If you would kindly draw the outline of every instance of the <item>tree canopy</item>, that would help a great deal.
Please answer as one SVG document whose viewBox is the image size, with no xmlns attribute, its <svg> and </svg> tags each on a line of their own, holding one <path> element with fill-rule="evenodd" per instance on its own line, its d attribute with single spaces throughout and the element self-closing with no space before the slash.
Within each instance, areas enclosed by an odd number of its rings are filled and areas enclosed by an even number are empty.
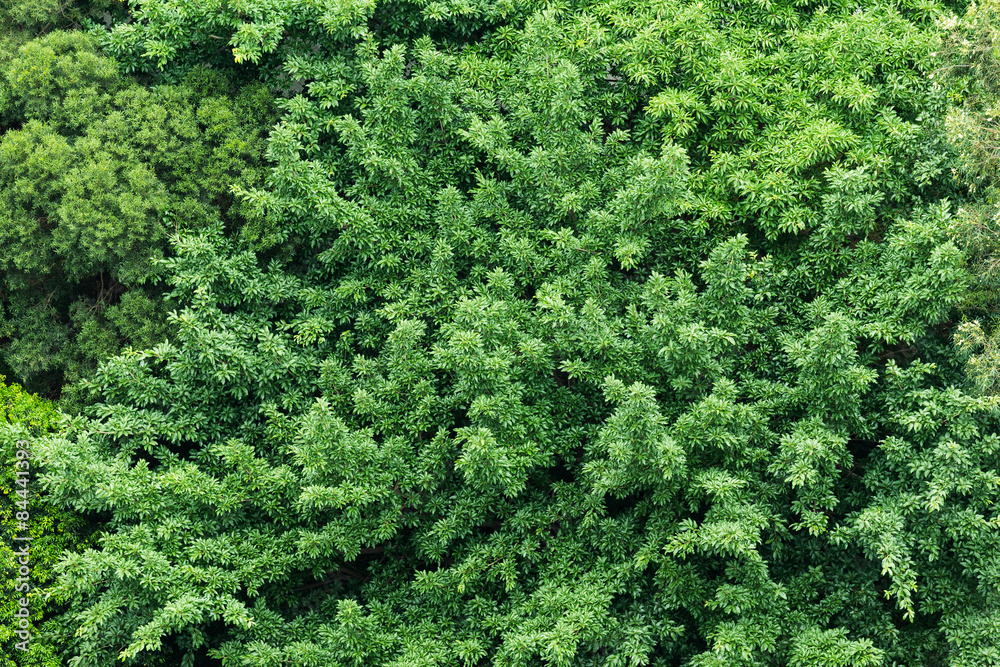
<svg viewBox="0 0 1000 667">
<path fill-rule="evenodd" d="M 17 108 L 40 116 L 3 135 L 3 151 L 25 142 L 23 187 L 51 187 L 52 214 L 93 217 L 46 231 L 34 210 L 23 214 L 67 276 L 115 258 L 117 274 L 162 281 L 165 322 L 74 384 L 89 404 L 34 445 L 48 502 L 103 522 L 99 540 L 62 557 L 52 592 L 70 605 L 61 622 L 75 631 L 64 647 L 74 667 L 109 665 L 607 665 L 978 666 L 1000 664 L 1000 451 L 996 400 L 975 391 L 953 339 L 955 314 L 973 282 L 953 233 L 966 192 L 951 178 L 962 148 L 949 142 L 948 112 L 958 93 L 935 80 L 948 8 L 933 2 L 618 2 L 198 2 L 150 0 L 131 8 L 130 19 L 36 44 L 74 40 L 89 73 L 108 63 L 147 82 L 106 93 L 107 112 L 84 132 L 72 130 L 73 96 L 35 85 Z M 187 134 L 166 124 L 240 104 L 192 93 L 197 76 L 269 86 L 282 117 L 266 139 L 267 174 L 237 178 L 257 163 L 214 133 L 250 133 L 223 113 Z M 108 177 L 109 192 L 72 184 L 74 169 L 33 166 L 48 154 L 89 156 L 118 149 L 136 157 Z M 133 221 L 138 246 L 88 241 L 106 220 Z M 207 193 L 230 191 L 243 218 L 236 230 Z M 168 209 L 196 220 L 170 229 L 161 212 Z M 20 250 L 8 260 L 53 265 Z"/>
<path fill-rule="evenodd" d="M 1000 254 L 997 219 L 998 204 L 996 172 L 999 161 L 996 133 L 997 98 L 1000 69 L 995 44 L 1000 7 L 993 1 L 970 6 L 962 17 L 952 17 L 940 23 L 945 30 L 942 52 L 946 60 L 938 74 L 941 79 L 951 84 L 954 104 L 947 117 L 949 139 L 958 151 L 954 169 L 955 177 L 969 188 L 970 195 L 960 210 L 953 228 L 953 235 L 965 251 L 970 275 L 970 292 L 961 307 L 966 320 L 959 329 L 958 342 L 968 360 L 968 368 L 980 391 L 997 394 L 1000 363 L 1000 339 L 995 325 L 999 305 L 997 261 Z"/>
<path fill-rule="evenodd" d="M 63 664 L 60 654 L 66 636 L 71 636 L 75 628 L 67 626 L 59 612 L 65 611 L 65 600 L 49 598 L 45 587 L 54 580 L 53 568 L 66 550 L 79 550 L 94 543 L 92 539 L 95 526 L 85 517 L 38 497 L 30 474 L 26 475 L 16 464 L 25 460 L 17 454 L 32 439 L 57 430 L 60 416 L 51 403 L 26 392 L 17 384 L 7 385 L 0 375 L 0 460 L 3 466 L 0 476 L 0 526 L 4 539 L 0 549 L 6 569 L 14 564 L 22 547 L 29 546 L 30 582 L 25 586 L 24 577 L 19 580 L 13 575 L 4 577 L 1 588 L 2 593 L 0 631 L 0 667 L 56 667 Z M 21 627 L 15 614 L 19 607 L 19 599 L 27 599 L 35 639 L 24 644 L 25 638 L 16 634 Z M 19 516 L 26 511 L 31 515 L 28 522 L 20 521 Z M 16 647 L 22 643 L 23 652 Z"/>
<path fill-rule="evenodd" d="M 260 86 L 232 95 L 224 77 L 203 69 L 192 70 L 183 86 L 146 87 L 123 80 L 114 61 L 99 53 L 94 39 L 78 31 L 55 31 L 26 42 L 6 58 L 0 74 L 0 122 L 8 128 L 0 140 L 0 265 L 5 273 L 0 322 L 6 365 L 34 389 L 49 392 L 86 374 L 100 361 L 129 345 L 151 346 L 165 334 L 158 290 L 143 286 L 156 274 L 151 261 L 166 250 L 168 234 L 201 227 L 225 218 L 233 229 L 242 221 L 228 188 L 235 183 L 251 184 L 263 179 L 264 130 L 271 96 Z"/>
</svg>

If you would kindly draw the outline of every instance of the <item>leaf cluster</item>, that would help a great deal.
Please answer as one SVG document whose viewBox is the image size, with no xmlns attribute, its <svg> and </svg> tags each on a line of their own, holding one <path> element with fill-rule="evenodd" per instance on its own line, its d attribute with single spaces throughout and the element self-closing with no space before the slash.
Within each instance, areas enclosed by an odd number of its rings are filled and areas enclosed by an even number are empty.
<svg viewBox="0 0 1000 667">
<path fill-rule="evenodd" d="M 995 403 L 964 393 L 946 329 L 968 283 L 955 242 L 944 122 L 948 94 L 931 80 L 939 6 L 928 3 L 689 2 L 625 3 L 612 0 L 540 6 L 530 3 L 148 3 L 103 38 L 134 71 L 219 56 L 216 37 L 230 46 L 234 66 L 289 85 L 265 153 L 272 166 L 263 182 L 235 187 L 250 222 L 234 236 L 220 223 L 187 227 L 156 266 L 172 288 L 169 339 L 113 357 L 88 379 L 96 404 L 39 447 L 53 503 L 110 517 L 101 544 L 61 561 L 57 591 L 71 601 L 75 664 L 376 665 L 971 665 L 991 660 L 997 595 L 998 455 Z"/>
<path fill-rule="evenodd" d="M 270 98 L 257 88 L 231 89 L 223 76 L 203 69 L 191 72 L 189 86 L 142 87 L 123 79 L 115 62 L 99 52 L 92 38 L 81 32 L 56 31 L 32 40 L 6 56 L 0 77 L 0 120 L 7 128 L 0 139 L 0 262 L 4 275 L 1 324 L 4 363 L 15 375 L 35 389 L 49 392 L 86 374 L 96 363 L 130 344 L 146 346 L 157 343 L 165 333 L 161 290 L 147 284 L 157 276 L 152 259 L 163 255 L 169 235 L 223 220 L 233 229 L 242 221 L 240 207 L 229 192 L 232 184 L 260 182 Z"/>
</svg>

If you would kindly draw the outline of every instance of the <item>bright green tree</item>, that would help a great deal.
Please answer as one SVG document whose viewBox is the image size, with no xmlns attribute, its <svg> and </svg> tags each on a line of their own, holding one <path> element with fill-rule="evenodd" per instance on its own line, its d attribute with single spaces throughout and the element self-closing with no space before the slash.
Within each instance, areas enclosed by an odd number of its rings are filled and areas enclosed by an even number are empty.
<svg viewBox="0 0 1000 667">
<path fill-rule="evenodd" d="M 961 251 L 947 238 L 953 218 L 943 90 L 929 78 L 938 44 L 935 3 L 614 2 L 543 6 L 509 2 L 145 3 L 104 37 L 106 49 L 135 71 L 167 70 L 230 46 L 237 70 L 300 86 L 268 142 L 271 173 L 263 187 L 237 187 L 252 220 L 238 239 L 218 225 L 175 236 L 173 256 L 158 264 L 173 291 L 172 336 L 160 345 L 111 358 L 87 384 L 99 401 L 58 436 L 38 443 L 50 499 L 70 509 L 109 516 L 100 545 L 62 560 L 57 591 L 69 599 L 77 667 L 111 665 L 591 665 L 981 666 L 1000 663 L 1000 481 L 996 405 L 968 394 L 946 324 L 968 285 Z"/>
</svg>

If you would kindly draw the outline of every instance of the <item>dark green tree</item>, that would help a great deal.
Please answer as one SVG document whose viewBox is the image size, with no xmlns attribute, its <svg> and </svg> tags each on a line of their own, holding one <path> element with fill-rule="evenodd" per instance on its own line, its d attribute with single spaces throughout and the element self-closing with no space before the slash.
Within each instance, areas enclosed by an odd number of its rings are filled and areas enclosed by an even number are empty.
<svg viewBox="0 0 1000 667">
<path fill-rule="evenodd" d="M 55 31 L 26 43 L 4 61 L 0 75 L 0 122 L 9 129 L 0 137 L 0 265 L 4 275 L 1 324 L 3 363 L 32 388 L 49 394 L 87 374 L 97 363 L 127 346 L 151 346 L 163 339 L 165 323 L 159 288 L 148 284 L 156 276 L 151 261 L 166 249 L 168 235 L 224 220 L 234 232 L 243 218 L 229 190 L 232 185 L 260 182 L 270 95 L 260 87 L 233 91 L 223 76 L 203 69 L 191 71 L 187 86 L 162 86 L 148 89 L 123 79 L 114 61 L 99 53 L 93 39 L 82 32 Z"/>
</svg>

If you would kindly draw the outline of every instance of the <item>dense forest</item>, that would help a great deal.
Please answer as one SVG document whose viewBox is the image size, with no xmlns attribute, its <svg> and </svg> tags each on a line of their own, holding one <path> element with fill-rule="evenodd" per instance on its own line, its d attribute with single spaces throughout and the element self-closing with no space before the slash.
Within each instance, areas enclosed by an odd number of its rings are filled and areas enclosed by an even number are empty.
<svg viewBox="0 0 1000 667">
<path fill-rule="evenodd" d="M 549 667 L 1000 667 L 1000 102 L 1000 4 L 916 0 L 4 0 L 0 5 L 0 472 L 3 565 L 0 667 L 220 666 Z"/>
</svg>

